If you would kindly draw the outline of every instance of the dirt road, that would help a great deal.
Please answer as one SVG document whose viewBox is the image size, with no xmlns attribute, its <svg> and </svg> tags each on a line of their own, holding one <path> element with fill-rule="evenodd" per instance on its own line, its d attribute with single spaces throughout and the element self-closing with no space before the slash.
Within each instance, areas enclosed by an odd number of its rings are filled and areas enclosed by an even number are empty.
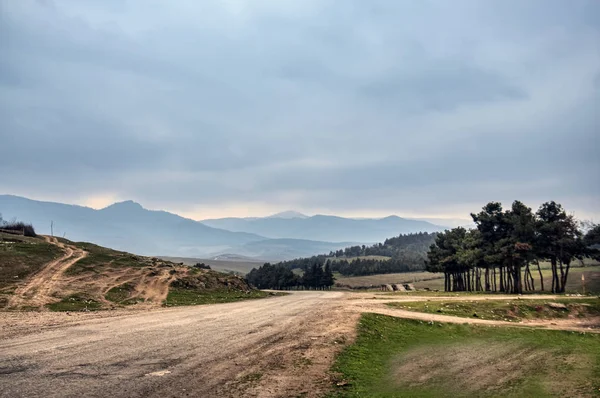
<svg viewBox="0 0 600 398">
<path fill-rule="evenodd" d="M 5 397 L 195 397 L 284 396 L 306 392 L 308 397 L 316 396 L 328 387 L 327 371 L 335 354 L 343 341 L 350 337 L 359 314 L 350 314 L 342 308 L 344 292 L 299 292 L 292 295 L 227 304 L 147 311 L 86 320 L 83 316 L 74 322 L 61 323 L 58 318 L 69 318 L 66 314 L 43 313 L 48 321 L 41 331 L 24 335 L 18 330 L 3 334 L 0 344 L 0 396 Z"/>
<path fill-rule="evenodd" d="M 9 397 L 260 397 L 319 396 L 330 387 L 329 369 L 337 352 L 354 337 L 355 327 L 361 312 L 372 312 L 427 321 L 470 323 L 517 326 L 513 323 L 452 317 L 399 310 L 384 306 L 388 301 L 449 300 L 445 298 L 406 296 L 402 297 L 338 292 L 296 292 L 287 296 L 225 304 L 165 309 L 112 311 L 87 314 L 0 312 L 0 397 Z M 588 331 L 586 325 L 577 320 L 562 325 L 558 320 L 543 326 L 555 329 Z M 503 296 L 451 298 L 451 300 L 507 299 Z"/>
<path fill-rule="evenodd" d="M 56 291 L 57 286 L 63 275 L 64 271 L 81 259 L 87 256 L 87 252 L 74 246 L 65 244 L 59 241 L 55 237 L 43 236 L 47 242 L 57 246 L 65 253 L 62 256 L 46 265 L 37 273 L 30 278 L 26 284 L 17 289 L 8 304 L 8 307 L 17 307 L 25 304 L 31 307 L 42 307 L 49 302 L 53 301 L 51 294 Z"/>
</svg>

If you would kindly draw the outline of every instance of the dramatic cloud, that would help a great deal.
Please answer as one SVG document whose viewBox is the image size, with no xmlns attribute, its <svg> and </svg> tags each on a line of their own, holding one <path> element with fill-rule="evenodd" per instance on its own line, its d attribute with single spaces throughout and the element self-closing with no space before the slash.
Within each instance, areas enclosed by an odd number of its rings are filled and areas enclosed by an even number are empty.
<svg viewBox="0 0 600 398">
<path fill-rule="evenodd" d="M 600 17 L 600 3 L 594 0 L 468 1 L 257 0 L 155 1 L 0 0 L 0 192 L 97 206 L 116 199 L 134 199 L 152 208 L 163 208 L 201 218 L 210 216 L 263 214 L 286 209 L 354 215 L 465 215 L 489 200 L 523 200 L 533 206 L 547 200 L 557 200 L 581 217 L 600 219 Z"/>
</svg>

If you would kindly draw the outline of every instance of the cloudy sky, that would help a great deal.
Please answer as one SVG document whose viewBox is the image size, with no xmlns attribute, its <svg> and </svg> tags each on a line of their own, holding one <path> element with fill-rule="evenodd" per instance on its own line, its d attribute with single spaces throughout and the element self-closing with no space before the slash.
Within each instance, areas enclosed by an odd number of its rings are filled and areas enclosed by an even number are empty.
<svg viewBox="0 0 600 398">
<path fill-rule="evenodd" d="M 195 218 L 263 215 L 287 209 L 352 216 L 380 216 L 387 215 L 464 217 L 490 200 L 522 200 L 534 208 L 545 200 L 557 200 L 579 217 L 600 220 L 600 2 L 595 0 L 400 1 L 396 0 L 120 0 L 0 0 L 0 193 L 100 207 L 117 200 L 134 199 L 149 208 L 165 209 Z"/>
</svg>

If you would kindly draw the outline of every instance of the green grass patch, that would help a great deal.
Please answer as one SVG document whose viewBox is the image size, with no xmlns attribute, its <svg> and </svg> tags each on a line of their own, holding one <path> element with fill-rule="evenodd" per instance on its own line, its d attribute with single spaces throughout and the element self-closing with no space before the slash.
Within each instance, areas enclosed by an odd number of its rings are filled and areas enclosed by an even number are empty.
<svg viewBox="0 0 600 398">
<path fill-rule="evenodd" d="M 167 306 L 196 305 L 203 304 L 209 304 L 233 302 L 242 300 L 262 298 L 269 296 L 271 294 L 259 290 L 255 290 L 247 292 L 232 290 L 196 290 L 173 287 L 171 287 L 164 305 Z"/>
<path fill-rule="evenodd" d="M 134 285 L 130 283 L 126 283 L 121 285 L 113 287 L 105 294 L 105 298 L 109 301 L 119 304 L 124 305 L 128 305 L 135 304 L 139 301 L 136 299 L 131 299 L 130 297 L 132 292 L 134 292 Z"/>
<path fill-rule="evenodd" d="M 118 251 L 103 247 L 87 242 L 69 242 L 73 245 L 88 252 L 88 256 L 80 260 L 72 266 L 66 272 L 67 275 L 76 275 L 87 272 L 96 273 L 100 273 L 109 268 L 117 268 L 142 267 L 152 265 L 147 258 L 135 255 L 130 253 Z"/>
<path fill-rule="evenodd" d="M 21 282 L 29 276 L 36 272 L 49 262 L 61 256 L 63 253 L 59 248 L 46 242 L 41 238 L 36 238 L 26 237 L 4 233 L 0 233 L 0 289 L 4 290 L 9 288 L 16 283 Z"/>
<path fill-rule="evenodd" d="M 101 309 L 101 304 L 83 294 L 75 294 L 64 298 L 60 301 L 55 303 L 48 304 L 46 307 L 53 311 L 95 311 Z"/>
<path fill-rule="evenodd" d="M 461 324 L 445 324 L 403 319 L 374 314 L 363 314 L 359 323 L 357 339 L 338 356 L 333 369 L 338 376 L 331 396 L 338 397 L 561 397 L 569 396 L 590 397 L 600 396 L 600 336 L 595 334 L 503 327 L 490 327 Z"/>
<path fill-rule="evenodd" d="M 401 302 L 386 303 L 390 307 L 419 312 L 481 319 L 511 321 L 517 322 L 523 319 L 547 319 L 576 317 L 583 318 L 589 316 L 600 316 L 600 298 L 587 298 L 585 299 L 533 300 L 526 299 L 500 300 L 460 301 L 435 301 Z"/>
</svg>

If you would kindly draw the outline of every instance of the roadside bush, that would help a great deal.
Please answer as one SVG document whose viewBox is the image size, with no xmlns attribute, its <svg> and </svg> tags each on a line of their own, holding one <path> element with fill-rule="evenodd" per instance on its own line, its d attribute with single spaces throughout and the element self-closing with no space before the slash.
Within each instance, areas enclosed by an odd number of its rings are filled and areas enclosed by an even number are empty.
<svg viewBox="0 0 600 398">
<path fill-rule="evenodd" d="M 0 223 L 0 230 L 10 231 L 14 231 L 16 233 L 21 233 L 25 235 L 23 236 L 35 237 L 37 236 L 34 228 L 31 224 L 27 224 L 23 222 L 13 221 L 9 222 L 1 220 Z"/>
</svg>

